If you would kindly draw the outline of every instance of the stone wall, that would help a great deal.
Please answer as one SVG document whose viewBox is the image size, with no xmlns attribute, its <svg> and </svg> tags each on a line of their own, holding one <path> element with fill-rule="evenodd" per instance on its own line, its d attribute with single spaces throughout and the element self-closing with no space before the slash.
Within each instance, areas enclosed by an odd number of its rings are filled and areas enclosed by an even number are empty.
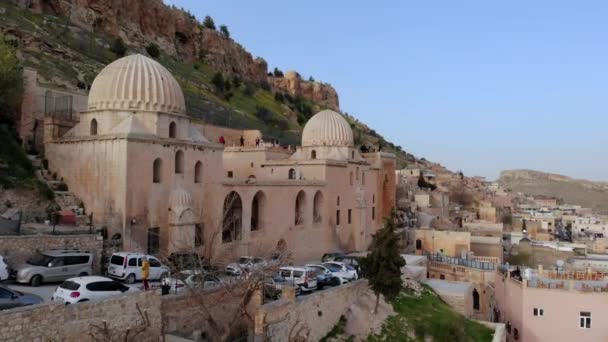
<svg viewBox="0 0 608 342">
<path fill-rule="evenodd" d="M 76 249 L 84 251 L 89 251 L 94 254 L 93 267 L 93 271 L 98 271 L 100 266 L 100 259 L 103 246 L 103 241 L 101 237 L 97 235 L 44 235 L 40 234 L 38 235 L 0 236 L 0 255 L 4 256 L 8 261 L 9 266 L 14 267 L 25 262 L 29 258 L 37 251 L 41 252 L 53 249 Z"/>
<path fill-rule="evenodd" d="M 273 341 L 289 341 L 300 337 L 308 341 L 318 341 L 330 331 L 350 306 L 368 287 L 367 280 L 359 280 L 348 284 L 303 296 L 296 298 L 283 298 L 265 305 L 260 308 L 256 314 L 255 334 L 256 340 Z"/>
<path fill-rule="evenodd" d="M 137 306 L 146 313 L 150 324 L 148 328 L 135 339 L 139 341 L 159 341 L 161 330 L 160 294 L 154 290 L 138 294 L 120 297 L 102 301 L 81 303 L 67 306 L 57 303 L 50 303 L 0 312 L 0 341 L 49 341 L 82 342 L 95 341 L 90 334 L 95 331 L 91 325 L 103 326 L 104 320 L 116 340 L 121 340 L 128 329 L 132 329 L 131 336 L 138 326 L 142 324 Z"/>
</svg>

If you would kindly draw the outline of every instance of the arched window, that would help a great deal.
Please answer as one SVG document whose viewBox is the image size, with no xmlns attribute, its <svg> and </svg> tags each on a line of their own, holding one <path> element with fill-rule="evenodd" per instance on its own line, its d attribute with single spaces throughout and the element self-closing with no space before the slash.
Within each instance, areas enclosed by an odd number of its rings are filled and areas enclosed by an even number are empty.
<svg viewBox="0 0 608 342">
<path fill-rule="evenodd" d="M 355 152 L 353 151 L 351 151 L 351 159 L 354 159 L 355 157 Z"/>
<path fill-rule="evenodd" d="M 290 170 L 289 168 L 288 175 L 288 179 L 296 179 L 296 173 L 295 169 L 291 168 Z"/>
<path fill-rule="evenodd" d="M 266 199 L 264 194 L 262 191 L 258 191 L 254 197 L 252 202 L 251 225 L 251 231 L 256 231 L 264 227 L 264 217 L 265 203 Z"/>
<path fill-rule="evenodd" d="M 356 170 L 356 180 L 359 180 L 359 167 L 357 167 Z"/>
<path fill-rule="evenodd" d="M 322 221 L 322 215 L 323 199 L 323 195 L 321 191 L 317 191 L 314 197 L 313 206 L 313 222 L 317 223 Z"/>
<path fill-rule="evenodd" d="M 362 171 L 361 173 L 362 185 L 365 185 L 365 171 Z"/>
<path fill-rule="evenodd" d="M 201 183 L 202 181 L 202 163 L 199 161 L 197 161 L 195 165 L 194 172 L 194 183 Z"/>
<path fill-rule="evenodd" d="M 474 289 L 472 294 L 473 298 L 473 309 L 476 310 L 480 310 L 480 300 L 478 291 L 475 289 Z"/>
<path fill-rule="evenodd" d="M 354 183 L 353 177 L 353 173 L 352 170 L 349 174 L 349 181 L 350 185 L 353 185 Z"/>
<path fill-rule="evenodd" d="M 90 135 L 93 136 L 97 135 L 98 131 L 98 126 L 97 121 L 96 119 L 92 119 L 90 123 Z"/>
<path fill-rule="evenodd" d="M 176 124 L 175 122 L 171 122 L 169 126 L 169 138 L 176 138 Z"/>
<path fill-rule="evenodd" d="M 416 248 L 417 250 L 421 250 L 422 248 L 422 241 L 419 239 L 417 239 L 416 242 Z"/>
<path fill-rule="evenodd" d="M 242 203 L 241 198 L 237 192 L 233 191 L 226 196 L 224 203 L 223 212 L 222 237 L 222 241 L 225 243 L 241 239 L 242 217 Z"/>
<path fill-rule="evenodd" d="M 295 209 L 295 216 L 294 221 L 295 225 L 299 225 L 304 223 L 305 221 L 306 198 L 305 193 L 304 191 L 300 191 L 297 196 L 296 198 Z"/>
<path fill-rule="evenodd" d="M 317 157 L 317 155 L 316 150 L 312 150 L 311 153 L 311 159 L 316 159 Z"/>
<path fill-rule="evenodd" d="M 337 196 L 337 206 L 340 206 L 340 196 Z"/>
<path fill-rule="evenodd" d="M 153 183 L 160 183 L 162 179 L 162 160 L 159 158 L 158 158 L 154 160 L 153 165 Z"/>
<path fill-rule="evenodd" d="M 175 173 L 178 174 L 182 174 L 184 171 L 184 155 L 183 151 L 179 150 L 178 150 L 175 155 Z"/>
</svg>

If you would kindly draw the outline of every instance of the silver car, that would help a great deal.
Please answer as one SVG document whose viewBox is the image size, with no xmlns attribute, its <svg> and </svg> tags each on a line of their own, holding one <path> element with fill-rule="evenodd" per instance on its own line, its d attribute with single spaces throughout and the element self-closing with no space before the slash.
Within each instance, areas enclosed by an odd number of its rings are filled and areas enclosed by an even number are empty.
<svg viewBox="0 0 608 342">
<path fill-rule="evenodd" d="M 75 250 L 52 250 L 36 254 L 26 262 L 26 264 L 20 265 L 14 269 L 14 275 L 18 283 L 28 283 L 33 286 L 38 286 L 45 282 L 59 282 L 73 277 L 92 275 L 93 254 L 89 252 L 82 252 Z"/>
</svg>

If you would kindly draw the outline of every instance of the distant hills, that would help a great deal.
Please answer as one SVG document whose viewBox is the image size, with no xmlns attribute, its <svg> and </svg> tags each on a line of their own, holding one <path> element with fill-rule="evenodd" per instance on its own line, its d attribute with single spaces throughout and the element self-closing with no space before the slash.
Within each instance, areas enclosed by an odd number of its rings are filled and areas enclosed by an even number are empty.
<svg viewBox="0 0 608 342">
<path fill-rule="evenodd" d="M 507 170 L 502 172 L 498 181 L 502 186 L 515 192 L 520 192 L 530 195 L 544 195 L 556 197 L 562 199 L 565 203 L 576 204 L 586 207 L 593 208 L 597 213 L 608 215 L 608 182 L 598 182 L 586 180 L 576 179 L 561 175 L 530 170 Z"/>
</svg>

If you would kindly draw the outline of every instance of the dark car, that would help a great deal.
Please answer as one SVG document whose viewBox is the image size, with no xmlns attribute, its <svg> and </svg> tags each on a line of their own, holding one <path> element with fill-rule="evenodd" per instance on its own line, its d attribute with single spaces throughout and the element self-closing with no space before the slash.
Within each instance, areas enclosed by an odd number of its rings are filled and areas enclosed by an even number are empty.
<svg viewBox="0 0 608 342">
<path fill-rule="evenodd" d="M 317 289 L 321 289 L 326 286 L 338 286 L 342 283 L 341 282 L 339 278 L 330 274 L 323 273 L 321 272 L 317 272 Z"/>
<path fill-rule="evenodd" d="M 327 253 L 323 254 L 321 261 L 324 262 L 333 261 L 338 257 L 344 256 L 344 254 L 340 252 L 334 252 L 330 253 Z"/>
<path fill-rule="evenodd" d="M 18 307 L 30 305 L 41 304 L 44 300 L 40 297 L 32 294 L 24 293 L 14 290 L 8 288 L 4 286 L 0 286 L 0 310 L 5 310 Z"/>
</svg>

